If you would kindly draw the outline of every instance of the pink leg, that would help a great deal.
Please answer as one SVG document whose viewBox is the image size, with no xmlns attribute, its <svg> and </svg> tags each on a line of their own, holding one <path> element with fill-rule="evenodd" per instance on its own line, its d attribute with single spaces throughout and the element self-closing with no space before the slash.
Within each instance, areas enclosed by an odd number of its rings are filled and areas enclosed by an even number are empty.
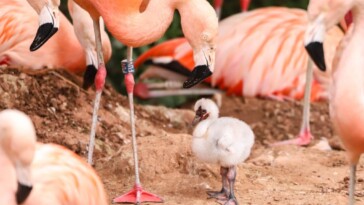
<svg viewBox="0 0 364 205">
<path fill-rule="evenodd" d="M 240 0 L 241 4 L 242 11 L 245 12 L 248 10 L 250 4 L 250 0 Z"/>
<path fill-rule="evenodd" d="M 313 74 L 312 69 L 312 62 L 309 58 L 308 65 L 306 75 L 306 82 L 304 98 L 303 113 L 301 129 L 296 139 L 288 140 L 275 143 L 272 144 L 272 146 L 286 145 L 290 144 L 302 146 L 310 144 L 313 137 L 310 131 L 309 121 L 310 115 L 310 101 L 312 82 L 312 78 Z"/>
<path fill-rule="evenodd" d="M 154 194 L 144 191 L 141 185 L 139 177 L 138 159 L 136 138 L 135 123 L 134 111 L 133 96 L 134 87 L 135 83 L 133 74 L 134 70 L 132 59 L 132 48 L 128 47 L 128 61 L 122 61 L 123 72 L 125 76 L 125 83 L 128 95 L 129 100 L 130 112 L 130 122 L 132 134 L 132 143 L 134 163 L 135 175 L 135 184 L 131 191 L 118 197 L 113 200 L 114 203 L 130 203 L 139 204 L 143 202 L 163 202 L 163 199 Z"/>
<path fill-rule="evenodd" d="M 100 27 L 99 22 L 99 18 L 95 19 L 93 19 L 93 21 L 95 36 L 96 47 L 99 66 L 98 64 L 98 70 L 95 77 L 96 96 L 95 97 L 93 111 L 90 134 L 88 152 L 88 162 L 91 166 L 93 163 L 93 155 L 95 140 L 96 131 L 97 123 L 97 119 L 101 96 L 105 82 L 105 80 L 107 73 L 104 62 L 102 49 Z"/>
</svg>

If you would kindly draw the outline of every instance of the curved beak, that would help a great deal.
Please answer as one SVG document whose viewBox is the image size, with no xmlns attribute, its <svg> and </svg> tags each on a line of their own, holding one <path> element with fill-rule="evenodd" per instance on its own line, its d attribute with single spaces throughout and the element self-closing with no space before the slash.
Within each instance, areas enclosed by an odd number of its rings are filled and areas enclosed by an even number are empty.
<svg viewBox="0 0 364 205">
<path fill-rule="evenodd" d="M 17 204 L 22 204 L 27 198 L 31 192 L 31 191 L 33 187 L 31 186 L 26 185 L 19 182 L 18 183 L 18 188 L 16 194 L 16 198 Z"/>
<path fill-rule="evenodd" d="M 59 20 L 60 19 L 56 18 L 55 14 L 48 5 L 47 5 L 42 8 L 42 9 L 39 16 L 39 25 L 40 25 L 38 29 L 35 37 L 30 47 L 30 51 L 34 51 L 38 49 L 46 42 L 58 31 L 59 24 Z"/>
<path fill-rule="evenodd" d="M 91 87 L 94 83 L 97 72 L 97 69 L 96 64 L 97 66 L 96 53 L 91 49 L 86 49 L 86 62 L 87 66 L 83 76 L 83 83 L 82 87 L 86 90 Z"/>
<path fill-rule="evenodd" d="M 183 84 L 183 88 L 190 88 L 204 80 L 211 76 L 214 68 L 215 54 L 215 49 L 213 48 L 206 48 L 196 52 L 194 50 L 194 60 L 196 65 L 186 81 Z"/>
<path fill-rule="evenodd" d="M 325 71 L 326 67 L 324 55 L 323 42 L 326 29 L 324 23 L 324 18 L 323 14 L 320 14 L 315 20 L 310 22 L 306 31 L 305 36 L 304 42 L 306 50 L 313 61 L 318 67 L 320 70 Z"/>
<path fill-rule="evenodd" d="M 198 115 L 195 115 L 195 116 L 192 122 L 192 126 L 195 126 L 196 125 L 201 121 L 202 117 Z"/>
<path fill-rule="evenodd" d="M 89 88 L 94 84 L 95 78 L 97 73 L 97 69 L 94 64 L 89 64 L 88 66 L 87 64 L 86 70 L 83 76 L 83 86 L 82 84 L 83 89 L 87 90 Z"/>
<path fill-rule="evenodd" d="M 30 173 L 30 169 L 24 167 L 19 164 L 16 167 L 16 173 L 18 180 L 18 186 L 17 190 L 16 195 L 17 204 L 22 204 L 27 198 L 31 192 L 33 187 L 30 178 L 31 174 Z"/>
</svg>

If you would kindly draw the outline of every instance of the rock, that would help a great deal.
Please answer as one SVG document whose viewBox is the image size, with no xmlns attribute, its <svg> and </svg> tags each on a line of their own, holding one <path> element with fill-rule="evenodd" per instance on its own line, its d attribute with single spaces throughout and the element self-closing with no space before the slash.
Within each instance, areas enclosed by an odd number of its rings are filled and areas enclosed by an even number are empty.
<svg viewBox="0 0 364 205">
<path fill-rule="evenodd" d="M 328 141 L 327 138 L 323 137 L 321 139 L 316 145 L 312 146 L 313 149 L 317 149 L 323 151 L 328 151 L 332 150 L 331 146 L 330 146 Z"/>
</svg>

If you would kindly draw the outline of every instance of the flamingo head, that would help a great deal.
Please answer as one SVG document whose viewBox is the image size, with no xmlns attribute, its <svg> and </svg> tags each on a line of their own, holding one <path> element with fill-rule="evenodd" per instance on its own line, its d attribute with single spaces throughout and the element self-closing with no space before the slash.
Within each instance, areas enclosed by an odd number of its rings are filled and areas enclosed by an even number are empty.
<svg viewBox="0 0 364 205">
<path fill-rule="evenodd" d="M 326 69 L 324 54 L 323 45 L 324 38 L 325 32 L 334 26 L 350 11 L 354 4 L 354 0 L 348 0 L 344 1 L 338 0 L 311 0 L 308 6 L 308 10 L 309 24 L 306 30 L 304 42 L 307 51 L 311 58 L 320 70 L 325 71 Z"/>
<path fill-rule="evenodd" d="M 178 9 L 181 14 L 181 23 L 183 32 L 188 42 L 191 46 L 193 50 L 193 55 L 195 66 L 188 79 L 184 82 L 183 87 L 185 88 L 189 88 L 199 83 L 207 78 L 212 75 L 214 69 L 215 59 L 216 46 L 217 42 L 218 24 L 218 19 L 214 10 L 212 6 L 206 1 L 198 1 L 198 3 L 190 3 L 188 0 L 187 3 L 182 4 Z"/>
<path fill-rule="evenodd" d="M 1 192 L 5 194 L 0 194 L 0 203 L 4 201 L 4 197 L 7 199 L 14 198 L 10 201 L 5 204 L 9 204 L 16 199 L 17 204 L 23 203 L 27 198 L 32 190 L 32 186 L 30 168 L 35 152 L 36 140 L 36 135 L 33 123 L 27 115 L 20 111 L 8 109 L 0 112 L 0 161 L 2 162 L 2 166 L 0 170 L 0 175 L 5 177 L 0 177 Z M 17 182 L 17 189 L 16 186 L 16 180 Z"/>
<path fill-rule="evenodd" d="M 195 125 L 204 120 L 209 119 L 217 119 L 219 115 L 219 110 L 217 105 L 210 99 L 202 98 L 195 103 L 194 109 L 195 113 L 195 117 L 192 123 L 192 125 Z"/>
</svg>

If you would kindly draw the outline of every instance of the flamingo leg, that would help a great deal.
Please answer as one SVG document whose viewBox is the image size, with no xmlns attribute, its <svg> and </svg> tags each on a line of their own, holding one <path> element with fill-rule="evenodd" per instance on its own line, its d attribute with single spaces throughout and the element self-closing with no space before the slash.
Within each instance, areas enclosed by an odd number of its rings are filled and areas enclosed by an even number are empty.
<svg viewBox="0 0 364 205">
<path fill-rule="evenodd" d="M 227 198 L 229 195 L 229 183 L 227 178 L 228 168 L 222 167 L 220 167 L 220 172 L 222 179 L 222 187 L 221 191 L 209 191 L 206 193 L 210 196 L 207 198 L 215 198 L 221 200 L 227 199 Z"/>
<path fill-rule="evenodd" d="M 102 92 L 105 82 L 105 80 L 107 73 L 104 62 L 103 54 L 102 49 L 100 26 L 100 18 L 96 18 L 98 19 L 93 19 L 94 28 L 95 36 L 96 47 L 98 62 L 99 63 L 98 68 L 95 79 L 96 94 L 94 104 L 92 120 L 91 128 L 89 145 L 88 154 L 88 162 L 91 166 L 92 164 L 92 160 L 94 148 L 97 122 L 97 116 Z"/>
<path fill-rule="evenodd" d="M 287 140 L 279 142 L 273 143 L 272 146 L 276 146 L 292 144 L 302 146 L 310 144 L 311 140 L 313 139 L 313 135 L 311 134 L 309 121 L 310 115 L 310 100 L 312 84 L 313 70 L 313 63 L 309 58 L 308 65 L 306 75 L 306 81 L 304 98 L 303 113 L 302 122 L 300 132 L 297 137 L 297 138 L 291 140 Z"/>
<path fill-rule="evenodd" d="M 250 0 L 240 0 L 241 6 L 242 11 L 245 12 L 248 10 L 250 4 Z"/>
<path fill-rule="evenodd" d="M 226 176 L 228 180 L 229 186 L 229 194 L 227 199 L 218 200 L 219 203 L 226 205 L 238 205 L 238 203 L 234 194 L 234 190 L 236 175 L 236 166 L 231 166 L 233 167 L 229 167 Z"/>
<path fill-rule="evenodd" d="M 356 174 L 356 165 L 354 164 L 352 165 L 350 165 L 350 176 L 349 193 L 349 205 L 354 205 L 355 201 L 355 196 L 354 198 L 355 190 Z"/>
<path fill-rule="evenodd" d="M 221 16 L 221 12 L 223 1 L 224 0 L 215 0 L 214 3 L 215 12 L 216 12 L 218 18 L 219 20 Z"/>
<path fill-rule="evenodd" d="M 133 73 L 134 73 L 134 68 L 132 60 L 132 47 L 128 47 L 127 60 L 122 60 L 122 66 L 125 79 L 125 83 L 128 95 L 130 110 L 130 122 L 132 134 L 132 139 L 133 157 L 134 161 L 135 179 L 135 184 L 132 190 L 123 195 L 118 197 L 113 200 L 114 203 L 130 203 L 139 204 L 143 202 L 163 202 L 163 199 L 156 195 L 148 192 L 144 191 L 141 185 L 139 175 L 138 159 L 137 150 L 136 136 L 135 125 L 134 108 L 133 97 L 134 85 L 135 85 Z"/>
</svg>

